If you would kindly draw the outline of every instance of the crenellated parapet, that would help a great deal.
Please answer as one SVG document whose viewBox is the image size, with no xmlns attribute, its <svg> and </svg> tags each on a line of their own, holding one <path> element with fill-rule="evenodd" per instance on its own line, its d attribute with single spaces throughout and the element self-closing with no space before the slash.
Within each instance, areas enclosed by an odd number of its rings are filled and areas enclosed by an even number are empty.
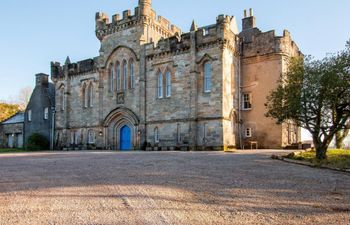
<svg viewBox="0 0 350 225">
<path fill-rule="evenodd" d="M 193 46 L 197 51 L 199 51 L 211 48 L 218 47 L 222 49 L 227 48 L 234 50 L 236 49 L 236 41 L 238 37 L 235 33 L 236 31 L 236 25 L 235 18 L 229 16 L 219 15 L 215 24 L 203 27 L 198 27 L 192 23 L 192 27 L 190 32 L 181 34 L 177 33 L 175 35 L 168 38 L 162 38 L 156 43 L 151 43 L 146 45 L 146 54 L 149 59 L 164 56 L 170 54 L 180 54 L 188 52 Z"/>
<path fill-rule="evenodd" d="M 122 17 L 120 14 L 113 15 L 111 21 L 107 14 L 102 12 L 98 12 L 95 17 L 96 23 L 96 34 L 97 38 L 101 41 L 107 36 L 115 33 L 120 31 L 129 29 L 133 27 L 140 26 L 148 25 L 150 29 L 154 31 L 164 37 L 169 37 L 175 35 L 175 33 L 181 34 L 181 29 L 176 26 L 172 24 L 168 20 L 161 16 L 157 16 L 155 11 L 152 9 L 150 0 L 146 0 L 144 1 L 140 0 L 138 6 L 134 10 L 134 14 L 132 14 L 131 10 L 126 10 L 122 13 Z"/>
<path fill-rule="evenodd" d="M 58 62 L 51 62 L 51 74 L 52 80 L 63 79 L 65 78 L 65 75 L 72 76 L 88 73 L 91 73 L 97 71 L 98 66 L 97 65 L 97 58 L 93 58 L 95 59 L 88 59 L 74 63 L 71 63 L 67 60 L 65 64 L 61 66 L 62 65 Z"/>
<path fill-rule="evenodd" d="M 295 56 L 301 54 L 298 47 L 294 42 L 291 37 L 290 33 L 285 29 L 282 36 L 277 36 L 274 30 L 266 32 L 262 32 L 257 29 L 249 35 L 251 35 L 249 38 L 245 33 L 245 36 L 242 36 L 243 44 L 243 57 L 250 57 L 259 55 L 276 54 L 284 54 L 290 56 Z"/>
</svg>

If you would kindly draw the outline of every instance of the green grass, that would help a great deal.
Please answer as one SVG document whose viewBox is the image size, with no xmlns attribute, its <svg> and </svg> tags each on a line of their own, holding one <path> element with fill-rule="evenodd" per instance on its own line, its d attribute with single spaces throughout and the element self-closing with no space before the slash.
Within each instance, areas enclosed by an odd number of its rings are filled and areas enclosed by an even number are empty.
<svg viewBox="0 0 350 225">
<path fill-rule="evenodd" d="M 14 153 L 29 152 L 27 150 L 23 149 L 0 149 L 0 154 L 7 153 Z"/>
<path fill-rule="evenodd" d="M 327 159 L 325 160 L 321 160 L 321 161 L 316 159 L 316 153 L 315 151 L 311 151 L 305 152 L 299 155 L 290 155 L 286 157 L 288 158 L 298 160 L 307 161 L 312 163 L 316 166 L 328 166 L 337 168 L 342 169 L 350 169 L 350 150 L 332 149 L 331 149 L 327 151 Z"/>
</svg>

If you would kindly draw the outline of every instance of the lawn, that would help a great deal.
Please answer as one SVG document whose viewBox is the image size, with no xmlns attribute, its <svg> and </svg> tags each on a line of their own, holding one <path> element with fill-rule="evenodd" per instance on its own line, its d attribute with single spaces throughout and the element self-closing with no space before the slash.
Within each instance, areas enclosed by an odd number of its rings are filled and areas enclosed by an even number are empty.
<svg viewBox="0 0 350 225">
<path fill-rule="evenodd" d="M 0 154 L 5 153 L 14 153 L 29 152 L 27 150 L 23 149 L 0 149 Z"/>
<path fill-rule="evenodd" d="M 307 161 L 312 163 L 316 166 L 329 166 L 341 169 L 350 169 L 350 150 L 331 149 L 327 151 L 327 159 L 325 160 L 320 161 L 316 159 L 316 153 L 317 152 L 313 151 L 304 152 L 300 154 L 292 154 L 286 157 L 288 158 L 298 160 Z"/>
</svg>

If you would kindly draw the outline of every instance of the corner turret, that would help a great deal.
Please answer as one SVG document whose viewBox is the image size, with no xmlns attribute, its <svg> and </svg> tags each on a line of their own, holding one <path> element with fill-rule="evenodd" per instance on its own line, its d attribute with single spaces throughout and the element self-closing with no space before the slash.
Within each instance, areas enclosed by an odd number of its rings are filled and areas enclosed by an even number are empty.
<svg viewBox="0 0 350 225">
<path fill-rule="evenodd" d="M 150 0 L 139 0 L 139 12 L 140 16 L 147 16 L 151 15 L 152 7 L 152 1 Z"/>
</svg>

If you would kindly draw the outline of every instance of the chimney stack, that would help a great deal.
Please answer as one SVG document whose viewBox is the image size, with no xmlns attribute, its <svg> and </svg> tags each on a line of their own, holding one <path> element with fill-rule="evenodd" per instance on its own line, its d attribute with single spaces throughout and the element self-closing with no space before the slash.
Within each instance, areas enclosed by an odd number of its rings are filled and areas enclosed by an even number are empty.
<svg viewBox="0 0 350 225">
<path fill-rule="evenodd" d="M 243 32 L 245 30 L 256 28 L 256 19 L 253 13 L 253 9 L 251 7 L 249 10 L 249 17 L 247 17 L 247 10 L 244 10 L 244 18 L 242 20 L 242 28 Z"/>
</svg>

